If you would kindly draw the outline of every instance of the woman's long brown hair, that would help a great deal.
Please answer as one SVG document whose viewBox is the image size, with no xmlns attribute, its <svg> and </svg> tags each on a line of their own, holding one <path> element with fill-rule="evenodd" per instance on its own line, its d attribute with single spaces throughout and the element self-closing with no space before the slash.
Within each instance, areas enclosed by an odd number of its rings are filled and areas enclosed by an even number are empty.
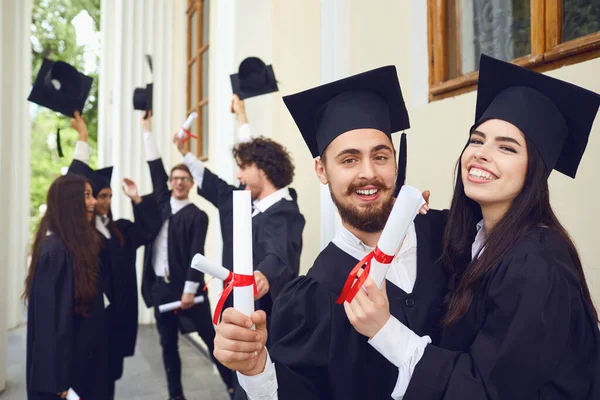
<svg viewBox="0 0 600 400">
<path fill-rule="evenodd" d="M 87 181 L 79 176 L 70 174 L 57 178 L 51 185 L 47 195 L 47 210 L 40 222 L 34 241 L 30 267 L 25 282 L 24 300 L 28 300 L 31 294 L 33 279 L 39 259 L 42 245 L 47 238 L 47 232 L 51 232 L 63 243 L 72 259 L 74 283 L 74 313 L 85 316 L 97 293 L 97 281 L 99 274 L 99 256 L 101 241 L 99 236 L 95 229 L 88 220 L 84 194 Z"/>
<path fill-rule="evenodd" d="M 598 315 L 592 301 L 579 255 L 572 240 L 553 212 L 550 202 L 546 168 L 539 153 L 532 143 L 526 139 L 528 152 L 528 164 L 526 177 L 523 189 L 514 199 L 508 211 L 489 234 L 485 243 L 485 250 L 478 259 L 471 261 L 471 247 L 475 234 L 475 226 L 482 219 L 481 208 L 477 203 L 466 196 L 461 175 L 460 156 L 457 165 L 456 182 L 449 216 L 444 236 L 442 259 L 449 272 L 452 282 L 457 282 L 455 289 L 450 291 L 446 299 L 448 308 L 443 325 L 451 325 L 457 321 L 466 313 L 486 274 L 496 266 L 511 248 L 533 230 L 540 226 L 545 226 L 557 232 L 567 245 L 572 260 L 574 271 L 579 278 L 584 296 L 587 300 L 596 319 Z"/>
</svg>

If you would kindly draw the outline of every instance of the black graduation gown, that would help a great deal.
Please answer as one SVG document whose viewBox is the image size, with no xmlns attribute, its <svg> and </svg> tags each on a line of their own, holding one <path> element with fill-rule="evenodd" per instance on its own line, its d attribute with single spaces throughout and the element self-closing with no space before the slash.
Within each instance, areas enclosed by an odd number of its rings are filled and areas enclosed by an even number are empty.
<svg viewBox="0 0 600 400">
<path fill-rule="evenodd" d="M 156 279 L 152 262 L 153 242 L 145 246 L 144 267 L 142 282 L 142 295 L 147 307 L 156 307 L 165 303 L 180 300 L 185 286 L 185 281 L 201 282 L 196 295 L 202 294 L 204 278 L 204 274 L 190 267 L 193 256 L 198 253 L 203 254 L 208 225 L 208 218 L 207 214 L 191 203 L 172 216 L 171 213 L 170 203 L 171 193 L 167 186 L 168 176 L 160 158 L 149 163 L 154 195 L 162 214 L 161 225 L 168 217 L 169 221 L 168 240 L 168 253 L 170 285 L 155 285 Z M 195 332 L 196 328 L 192 320 L 204 324 L 206 319 L 210 320 L 210 304 L 205 294 L 205 302 L 178 313 L 181 333 Z M 160 287 L 160 291 L 155 290 Z"/>
<path fill-rule="evenodd" d="M 122 375 L 124 358 L 133 355 L 135 351 L 138 323 L 138 297 L 136 267 L 136 252 L 139 247 L 149 243 L 154 239 L 160 228 L 160 214 L 157 203 L 152 195 L 143 196 L 143 201 L 138 205 L 133 205 L 134 215 L 134 222 L 124 219 L 115 220 L 116 226 L 123 236 L 124 241 L 123 246 L 114 233 L 109 240 L 102 236 L 104 243 L 101 255 L 105 285 L 110 305 L 107 310 L 108 323 L 109 359 L 109 375 L 113 381 L 119 379 Z"/>
<path fill-rule="evenodd" d="M 348 274 L 358 261 L 331 243 L 320 254 L 308 274 L 297 278 L 284 288 L 274 304 L 270 330 L 271 344 L 269 352 L 276 367 L 279 399 L 344 399 L 384 399 L 390 397 L 398 377 L 398 369 L 368 344 L 368 338 L 358 333 L 349 322 L 343 307 L 335 302 L 340 293 Z M 439 237 L 437 244 L 430 240 L 417 242 L 417 280 L 412 294 L 408 295 L 389 281 L 386 285 L 391 314 L 420 335 L 430 334 L 436 341 L 442 309 L 442 302 L 446 289 L 446 274 L 437 261 L 441 253 L 441 240 L 446 218 L 445 213 L 432 211 L 425 216 L 418 216 L 415 222 L 418 237 Z"/>
<path fill-rule="evenodd" d="M 574 268 L 566 244 L 555 231 L 545 228 L 538 228 L 515 246 L 488 275 L 464 317 L 450 328 L 444 329 L 440 346 L 428 345 L 414 372 L 404 399 L 589 399 L 600 399 L 600 335 L 597 323 L 592 316 L 590 307 L 583 296 L 579 280 L 573 272 Z"/>
<path fill-rule="evenodd" d="M 49 235 L 42 245 L 33 280 L 31 294 L 28 302 L 27 343 L 27 359 L 26 374 L 28 399 L 33 400 L 59 398 L 55 394 L 72 388 L 85 400 L 105 400 L 108 396 L 106 392 L 108 384 L 106 325 L 101 276 L 98 280 L 96 298 L 89 308 L 88 317 L 74 315 L 73 270 L 71 257 L 63 243 L 54 235 Z"/>
<path fill-rule="evenodd" d="M 305 223 L 305 219 L 299 210 L 297 202 L 297 192 L 293 189 L 289 189 L 292 201 L 282 200 L 269 207 L 264 213 L 260 213 L 252 218 L 253 260 L 254 269 L 263 273 L 269 281 L 270 287 L 269 294 L 257 301 L 255 307 L 265 311 L 269 316 L 273 301 L 285 285 L 299 274 L 300 258 L 302 247 L 302 234 Z M 230 185 L 206 168 L 203 178 L 202 188 L 198 189 L 198 193 L 218 208 L 219 213 L 223 244 L 223 266 L 233 271 L 233 191 L 241 189 Z"/>
</svg>

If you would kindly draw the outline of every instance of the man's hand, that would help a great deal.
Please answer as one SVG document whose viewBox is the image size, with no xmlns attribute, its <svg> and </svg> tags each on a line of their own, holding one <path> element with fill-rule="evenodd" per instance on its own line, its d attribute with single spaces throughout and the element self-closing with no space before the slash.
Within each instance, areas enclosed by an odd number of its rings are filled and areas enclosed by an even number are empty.
<svg viewBox="0 0 600 400">
<path fill-rule="evenodd" d="M 79 112 L 80 111 L 74 110 L 74 118 L 71 119 L 70 123 L 71 127 L 77 131 L 79 135 L 78 138 L 79 141 L 88 142 L 88 134 L 87 127 L 85 121 Z"/>
<path fill-rule="evenodd" d="M 122 187 L 124 194 L 132 200 L 136 205 L 141 203 L 142 201 L 141 197 L 139 196 L 137 186 L 135 182 L 134 181 L 127 178 L 124 178 Z"/>
<path fill-rule="evenodd" d="M 425 204 L 420 208 L 419 213 L 423 215 L 427 214 L 427 213 L 429 210 L 429 204 L 430 192 L 429 190 L 425 190 L 422 194 L 422 196 L 425 202 Z"/>
<path fill-rule="evenodd" d="M 178 135 L 178 132 L 176 132 L 173 137 L 173 142 L 183 157 L 184 156 L 190 151 L 186 148 L 185 143 L 185 138 L 181 139 Z"/>
<path fill-rule="evenodd" d="M 228 308 L 223 312 L 220 323 L 216 328 L 216 333 L 214 341 L 214 355 L 216 359 L 229 369 L 237 371 L 245 375 L 250 376 L 258 375 L 264 371 L 267 356 L 265 346 L 268 334 L 266 327 L 266 316 L 265 312 L 261 310 L 254 312 L 250 318 L 238 311 L 232 308 Z M 255 325 L 255 330 L 252 329 L 252 325 Z"/>
<path fill-rule="evenodd" d="M 245 110 L 245 105 L 244 101 L 239 98 L 236 94 L 234 94 L 231 101 L 230 109 L 231 113 L 234 113 L 240 125 L 247 124 L 248 122 L 247 116 Z"/>
<path fill-rule="evenodd" d="M 66 392 L 58 393 L 56 394 L 62 399 L 66 399 L 67 395 L 68 395 L 68 391 L 64 391 Z"/>
<path fill-rule="evenodd" d="M 270 285 L 268 280 L 264 274 L 259 271 L 254 271 L 254 275 L 257 289 L 257 295 L 255 296 L 255 300 L 258 300 L 268 293 L 270 289 Z"/>
<path fill-rule="evenodd" d="M 385 280 L 380 291 L 372 278 L 368 277 L 364 285 L 364 290 L 360 289 L 354 298 L 351 303 L 344 302 L 344 308 L 347 316 L 350 322 L 359 333 L 372 339 L 387 322 L 390 317 L 389 304 L 386 292 Z"/>
<path fill-rule="evenodd" d="M 143 117 L 142 118 L 141 122 L 142 126 L 144 132 L 152 132 L 152 113 L 153 112 L 149 111 L 147 112 L 147 116 Z"/>
<path fill-rule="evenodd" d="M 181 309 L 184 310 L 188 309 L 194 306 L 194 299 L 195 295 L 192 293 L 184 293 L 181 298 Z"/>
</svg>

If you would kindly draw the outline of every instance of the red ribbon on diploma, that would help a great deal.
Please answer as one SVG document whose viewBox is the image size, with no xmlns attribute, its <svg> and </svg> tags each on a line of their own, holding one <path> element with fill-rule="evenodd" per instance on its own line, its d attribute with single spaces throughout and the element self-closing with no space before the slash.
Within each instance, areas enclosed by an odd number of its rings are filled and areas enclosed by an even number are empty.
<svg viewBox="0 0 600 400">
<path fill-rule="evenodd" d="M 373 251 L 367 254 L 352 270 L 348 276 L 341 293 L 336 302 L 338 304 L 342 304 L 346 301 L 351 302 L 360 289 L 363 285 L 369 275 L 371 267 L 371 261 L 373 258 L 381 264 L 390 264 L 395 256 L 384 254 L 377 246 Z M 359 271 L 363 268 L 363 264 L 365 267 L 361 275 L 357 277 Z"/>
<path fill-rule="evenodd" d="M 227 284 L 217 304 L 213 318 L 213 324 L 216 325 L 218 324 L 219 320 L 225 301 L 232 291 L 234 287 L 241 287 L 254 286 L 254 297 L 258 294 L 255 280 L 254 275 L 247 275 L 237 274 L 230 272 L 230 273 L 226 280 L 223 282 Z"/>
<path fill-rule="evenodd" d="M 190 131 L 183 128 L 181 128 L 186 135 L 186 137 L 180 141 L 182 141 L 182 143 L 185 143 L 191 137 L 198 139 L 198 137 L 197 135 L 193 135 Z"/>
</svg>

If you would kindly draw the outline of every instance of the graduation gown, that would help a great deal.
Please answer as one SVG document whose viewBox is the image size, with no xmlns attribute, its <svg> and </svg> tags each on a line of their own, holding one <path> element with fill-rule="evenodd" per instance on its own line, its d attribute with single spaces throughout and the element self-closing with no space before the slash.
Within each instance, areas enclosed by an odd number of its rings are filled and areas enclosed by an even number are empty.
<svg viewBox="0 0 600 400">
<path fill-rule="evenodd" d="M 444 329 L 439 346 L 428 345 L 413 374 L 404 399 L 558 399 L 600 399 L 600 334 L 589 305 L 583 296 L 579 279 L 575 274 L 567 246 L 557 233 L 547 228 L 537 228 L 506 254 L 495 268 L 488 274 L 465 316 L 452 327 Z"/>
<path fill-rule="evenodd" d="M 155 307 L 168 302 L 177 301 L 181 299 L 186 281 L 201 282 L 196 295 L 202 294 L 204 278 L 204 274 L 190 267 L 193 256 L 197 253 L 204 254 L 204 248 L 208 225 L 208 218 L 207 214 L 191 203 L 172 216 L 171 214 L 170 199 L 172 194 L 167 185 L 168 177 L 161 159 L 148 162 L 153 185 L 153 192 L 162 216 L 160 223 L 161 227 L 165 220 L 169 218 L 168 237 L 168 255 L 170 284 L 166 285 L 155 285 L 156 277 L 152 263 L 153 241 L 145 246 L 144 267 L 142 282 L 142 296 L 147 307 Z M 177 313 L 179 319 L 181 333 L 195 332 L 196 328 L 192 320 L 201 323 L 206 323 L 207 315 L 210 322 L 210 304 L 206 295 L 205 301 L 191 308 Z"/>
<path fill-rule="evenodd" d="M 113 381 L 119 379 L 122 375 L 124 358 L 134 354 L 136 342 L 138 325 L 138 297 L 136 267 L 136 252 L 139 247 L 149 243 L 154 239 L 160 229 L 160 214 L 157 203 L 152 195 L 143 196 L 143 201 L 138 205 L 133 205 L 134 215 L 134 222 L 124 219 L 115 220 L 116 226 L 123 236 L 124 242 L 122 247 L 120 240 L 112 232 L 110 240 L 102 236 L 104 244 L 101 254 L 102 268 L 107 296 L 111 304 L 107 309 L 109 353 L 109 375 Z"/>
<path fill-rule="evenodd" d="M 256 302 L 255 308 L 264 310 L 269 316 L 272 307 L 273 301 L 285 285 L 299 274 L 300 258 L 302 247 L 302 234 L 305 223 L 305 219 L 299 210 L 297 202 L 297 192 L 293 189 L 289 189 L 293 201 L 280 200 L 265 211 L 258 214 L 252 218 L 253 261 L 254 269 L 263 273 L 269 281 L 270 289 L 269 293 Z M 197 192 L 218 208 L 223 242 L 223 266 L 233 271 L 233 191 L 241 189 L 230 185 L 206 168 L 203 177 L 202 188 Z"/>
<path fill-rule="evenodd" d="M 33 280 L 31 293 L 28 303 L 26 380 L 28 400 L 36 400 L 58 398 L 55 394 L 72 388 L 85 400 L 103 400 L 107 398 L 108 377 L 106 325 L 101 274 L 97 284 L 97 293 L 94 302 L 89 306 L 88 317 L 74 315 L 73 269 L 72 260 L 64 244 L 54 235 L 49 235 L 41 247 L 40 254 Z"/>
<path fill-rule="evenodd" d="M 359 261 L 330 243 L 320 254 L 306 276 L 299 277 L 286 286 L 274 304 L 270 329 L 271 345 L 269 352 L 275 365 L 278 382 L 278 398 L 283 399 L 326 399 L 330 400 L 367 399 L 384 399 L 390 397 L 398 377 L 398 369 L 368 344 L 368 338 L 358 333 L 349 322 L 342 305 L 335 304 L 350 271 Z M 436 338 L 442 310 L 442 302 L 446 289 L 446 276 L 443 268 L 436 263 L 441 254 L 442 235 L 446 218 L 446 213 L 431 211 L 425 216 L 418 216 L 415 222 L 418 239 L 424 237 L 438 237 L 438 241 L 418 241 L 417 254 L 417 277 L 413 292 L 409 295 L 388 281 L 387 288 L 391 314 L 420 335 L 428 334 Z"/>
</svg>

